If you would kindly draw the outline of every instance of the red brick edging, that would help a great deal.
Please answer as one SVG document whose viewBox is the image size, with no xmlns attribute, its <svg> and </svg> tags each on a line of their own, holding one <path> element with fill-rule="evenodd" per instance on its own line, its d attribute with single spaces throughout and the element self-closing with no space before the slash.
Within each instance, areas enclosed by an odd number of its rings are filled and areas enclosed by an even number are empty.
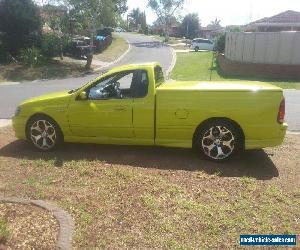
<svg viewBox="0 0 300 250">
<path fill-rule="evenodd" d="M 16 203 L 28 205 L 33 205 L 39 207 L 48 211 L 52 213 L 59 223 L 59 230 L 57 246 L 59 248 L 57 249 L 66 250 L 72 249 L 72 238 L 74 227 L 74 222 L 70 214 L 60 208 L 55 206 L 55 205 L 49 203 L 41 200 L 28 200 L 19 198 L 7 197 L 0 196 L 0 202 L 11 203 Z"/>
</svg>

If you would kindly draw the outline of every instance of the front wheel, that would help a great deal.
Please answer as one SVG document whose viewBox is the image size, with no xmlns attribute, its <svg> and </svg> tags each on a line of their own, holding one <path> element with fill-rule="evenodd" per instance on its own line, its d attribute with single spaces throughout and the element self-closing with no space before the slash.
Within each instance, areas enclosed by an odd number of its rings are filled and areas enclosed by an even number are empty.
<svg viewBox="0 0 300 250">
<path fill-rule="evenodd" d="M 198 52 L 199 51 L 199 47 L 195 47 L 195 52 Z"/>
<path fill-rule="evenodd" d="M 47 117 L 41 116 L 40 117 L 36 117 L 30 120 L 27 126 L 27 137 L 36 148 L 43 151 L 49 151 L 55 148 L 62 140 L 62 136 L 60 130 L 55 122 L 51 119 Z"/>
<path fill-rule="evenodd" d="M 239 150 L 242 148 L 242 138 L 241 134 L 239 130 L 235 125 L 230 122 L 221 120 L 220 121 L 216 120 L 205 124 L 199 128 L 194 139 L 194 144 L 199 152 L 209 160 L 218 161 L 222 161 L 228 159 L 232 156 Z"/>
</svg>

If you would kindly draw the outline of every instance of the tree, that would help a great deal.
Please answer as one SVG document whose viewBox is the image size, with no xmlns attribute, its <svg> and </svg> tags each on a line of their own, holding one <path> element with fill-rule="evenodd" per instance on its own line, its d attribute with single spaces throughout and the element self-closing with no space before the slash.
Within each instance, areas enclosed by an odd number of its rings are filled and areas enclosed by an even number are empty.
<svg viewBox="0 0 300 250">
<path fill-rule="evenodd" d="M 41 25 L 42 25 L 38 7 L 34 4 L 32 0 L 0 0 L 0 33 L 3 33 L 2 38 L 2 42 L 5 47 L 10 54 L 14 56 L 18 53 L 20 49 L 35 46 L 37 46 L 39 43 L 41 32 Z"/>
<path fill-rule="evenodd" d="M 217 52 L 222 53 L 224 53 L 225 49 L 226 35 L 227 34 L 223 33 L 221 34 L 216 38 L 215 43 L 215 48 L 214 48 Z"/>
<path fill-rule="evenodd" d="M 219 20 L 216 18 L 215 20 L 211 21 L 211 22 L 207 27 L 214 29 L 218 29 L 222 27 L 221 26 L 220 24 L 221 20 Z"/>
<path fill-rule="evenodd" d="M 132 9 L 132 10 L 129 14 L 129 28 L 132 29 L 136 29 L 145 33 L 147 26 L 146 20 L 146 16 L 145 12 L 143 12 L 138 8 L 134 9 Z"/>
<path fill-rule="evenodd" d="M 176 12 L 177 11 L 182 8 L 185 0 L 148 0 L 148 5 L 156 14 L 158 18 L 159 22 L 160 22 L 164 29 L 165 40 L 168 41 L 169 39 L 169 32 L 171 24 L 171 20 L 174 16 Z"/>
<path fill-rule="evenodd" d="M 87 61 L 86 68 L 89 69 L 91 65 L 93 57 L 94 40 L 96 29 L 102 27 L 105 25 L 113 24 L 111 23 L 116 20 L 116 16 L 126 12 L 127 8 L 126 4 L 128 0 L 66 0 L 68 4 L 68 7 L 74 19 L 79 20 L 83 27 L 87 27 L 87 29 L 91 39 L 90 46 L 90 52 L 87 56 Z"/>
<path fill-rule="evenodd" d="M 55 35 L 44 35 L 43 37 L 43 41 L 47 41 L 47 47 L 52 46 L 53 48 L 55 47 L 59 47 L 59 54 L 61 59 L 63 59 L 63 40 L 64 33 L 68 33 L 67 31 L 68 23 L 66 19 L 68 15 L 66 6 L 61 5 L 52 5 L 48 3 L 40 8 L 42 14 L 43 20 L 43 22 L 49 26 Z M 57 43 L 56 39 L 57 37 L 58 39 L 58 43 Z M 51 51 L 53 52 L 56 50 L 54 49 Z M 46 44 L 43 44 L 42 42 L 42 46 Z"/>
<path fill-rule="evenodd" d="M 200 22 L 199 17 L 197 13 L 190 13 L 192 14 L 187 14 L 182 21 L 180 27 L 180 31 L 181 35 L 191 39 L 196 37 L 198 33 L 200 26 Z"/>
</svg>

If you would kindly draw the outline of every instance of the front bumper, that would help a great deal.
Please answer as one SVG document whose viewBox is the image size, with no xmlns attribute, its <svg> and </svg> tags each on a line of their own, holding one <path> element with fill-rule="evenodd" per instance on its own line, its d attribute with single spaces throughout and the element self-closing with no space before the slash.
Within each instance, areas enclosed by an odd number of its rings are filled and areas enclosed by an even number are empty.
<svg viewBox="0 0 300 250">
<path fill-rule="evenodd" d="M 20 139 L 26 139 L 26 125 L 27 119 L 25 117 L 19 116 L 15 117 L 15 115 L 12 119 L 12 123 L 15 134 L 16 137 Z"/>
</svg>

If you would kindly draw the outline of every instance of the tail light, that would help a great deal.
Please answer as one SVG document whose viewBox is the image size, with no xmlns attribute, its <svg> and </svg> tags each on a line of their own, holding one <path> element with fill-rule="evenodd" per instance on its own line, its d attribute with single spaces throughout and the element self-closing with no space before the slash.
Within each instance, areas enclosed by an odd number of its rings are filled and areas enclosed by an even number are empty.
<svg viewBox="0 0 300 250">
<path fill-rule="evenodd" d="M 285 112 L 285 100 L 284 97 L 280 104 L 278 112 L 277 121 L 278 123 L 282 124 L 284 122 Z"/>
</svg>

